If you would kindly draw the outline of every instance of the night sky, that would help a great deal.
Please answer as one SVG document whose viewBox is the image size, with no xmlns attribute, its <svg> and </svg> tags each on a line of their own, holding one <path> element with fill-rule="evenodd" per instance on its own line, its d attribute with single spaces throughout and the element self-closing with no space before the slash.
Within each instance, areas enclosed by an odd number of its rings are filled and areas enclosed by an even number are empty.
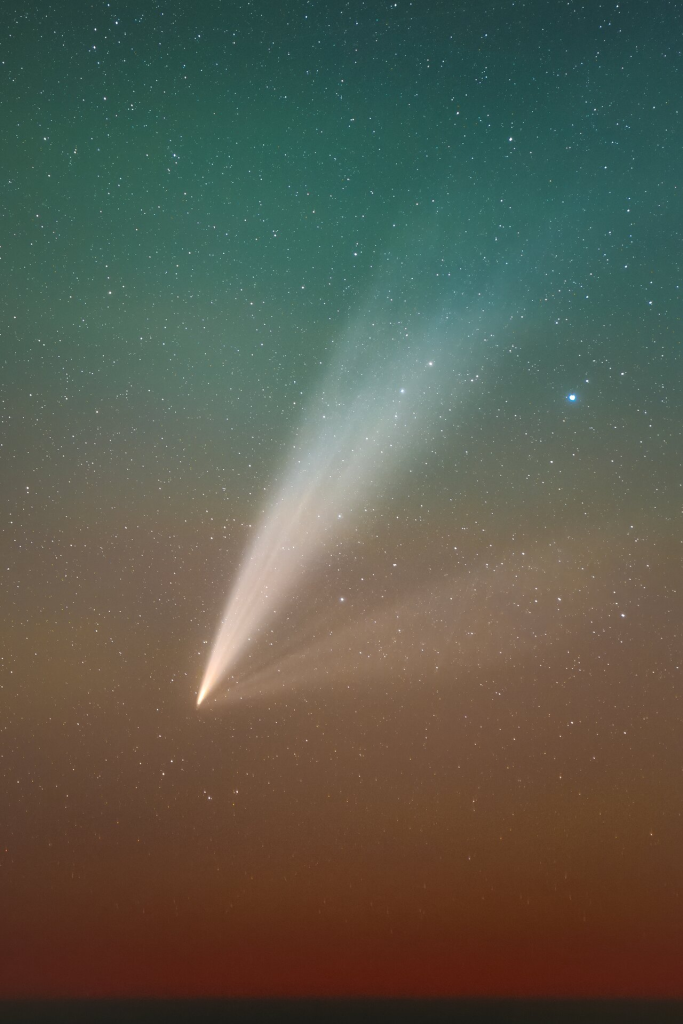
<svg viewBox="0 0 683 1024">
<path fill-rule="evenodd" d="M 30 4 L 6 12 L 0 47 L 0 158 L 4 198 L 0 302 L 2 629 L 0 695 L 0 996 L 465 995 L 683 995 L 683 817 L 681 588 L 683 16 L 676 1 L 482 0 L 283 0 L 111 3 Z M 223 625 L 243 646 L 196 702 Z"/>
</svg>

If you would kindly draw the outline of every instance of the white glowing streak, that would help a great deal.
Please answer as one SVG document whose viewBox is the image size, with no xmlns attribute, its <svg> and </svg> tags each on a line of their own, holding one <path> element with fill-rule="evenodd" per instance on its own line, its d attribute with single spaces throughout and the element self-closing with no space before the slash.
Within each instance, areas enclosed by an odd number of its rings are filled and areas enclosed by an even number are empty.
<svg viewBox="0 0 683 1024">
<path fill-rule="evenodd" d="M 425 400 L 414 364 L 375 370 L 372 383 L 348 402 L 342 397 L 349 384 L 337 381 L 335 389 L 343 395 L 332 402 L 324 398 L 310 417 L 296 447 L 296 456 L 242 563 L 215 640 L 197 700 L 198 706 L 234 667 L 261 630 L 284 605 L 308 569 L 324 555 L 329 541 L 335 541 L 347 530 L 361 500 L 367 501 L 415 440 L 420 397 L 423 412 Z"/>
</svg>

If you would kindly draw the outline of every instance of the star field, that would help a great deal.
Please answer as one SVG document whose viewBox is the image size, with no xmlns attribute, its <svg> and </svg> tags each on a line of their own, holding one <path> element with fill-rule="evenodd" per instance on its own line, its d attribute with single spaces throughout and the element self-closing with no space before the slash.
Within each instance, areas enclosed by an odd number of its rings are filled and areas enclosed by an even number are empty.
<svg viewBox="0 0 683 1024">
<path fill-rule="evenodd" d="M 0 47 L 0 145 L 5 202 L 0 300 L 1 624 L 0 662 L 1 996 L 538 995 L 681 997 L 681 423 L 681 14 L 677 5 L 535 0 L 465 2 L 113 3 L 10 7 Z M 215 661 L 222 621 L 238 622 Z M 211 664 L 211 697 L 196 704 Z"/>
</svg>

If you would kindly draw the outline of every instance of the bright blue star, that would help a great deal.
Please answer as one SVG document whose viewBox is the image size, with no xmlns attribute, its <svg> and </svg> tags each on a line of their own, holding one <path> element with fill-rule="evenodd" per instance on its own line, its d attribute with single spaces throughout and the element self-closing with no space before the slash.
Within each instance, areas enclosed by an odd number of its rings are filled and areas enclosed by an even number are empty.
<svg viewBox="0 0 683 1024">
<path fill-rule="evenodd" d="M 568 401 L 573 402 L 577 401 L 577 395 L 574 393 L 570 393 L 568 396 Z"/>
</svg>

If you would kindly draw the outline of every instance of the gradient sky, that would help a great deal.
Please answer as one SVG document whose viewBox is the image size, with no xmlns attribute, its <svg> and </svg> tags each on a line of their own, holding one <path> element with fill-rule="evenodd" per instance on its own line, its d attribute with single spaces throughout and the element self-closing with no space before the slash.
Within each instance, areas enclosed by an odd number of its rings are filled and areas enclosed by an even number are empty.
<svg viewBox="0 0 683 1024">
<path fill-rule="evenodd" d="M 0 148 L 4 189 L 0 305 L 2 619 L 0 713 L 0 995 L 683 995 L 681 621 L 681 226 L 681 7 L 676 4 L 559 0 L 125 3 L 27 4 L 8 14 L 0 43 Z M 274 644 L 285 684 L 239 702 L 195 704 L 221 614 L 246 549 L 285 474 L 299 429 L 307 430 L 340 351 L 355 353 L 336 415 L 371 416 L 400 360 L 434 361 L 432 383 L 413 388 L 414 454 L 367 495 L 368 507 L 295 592 Z"/>
</svg>

